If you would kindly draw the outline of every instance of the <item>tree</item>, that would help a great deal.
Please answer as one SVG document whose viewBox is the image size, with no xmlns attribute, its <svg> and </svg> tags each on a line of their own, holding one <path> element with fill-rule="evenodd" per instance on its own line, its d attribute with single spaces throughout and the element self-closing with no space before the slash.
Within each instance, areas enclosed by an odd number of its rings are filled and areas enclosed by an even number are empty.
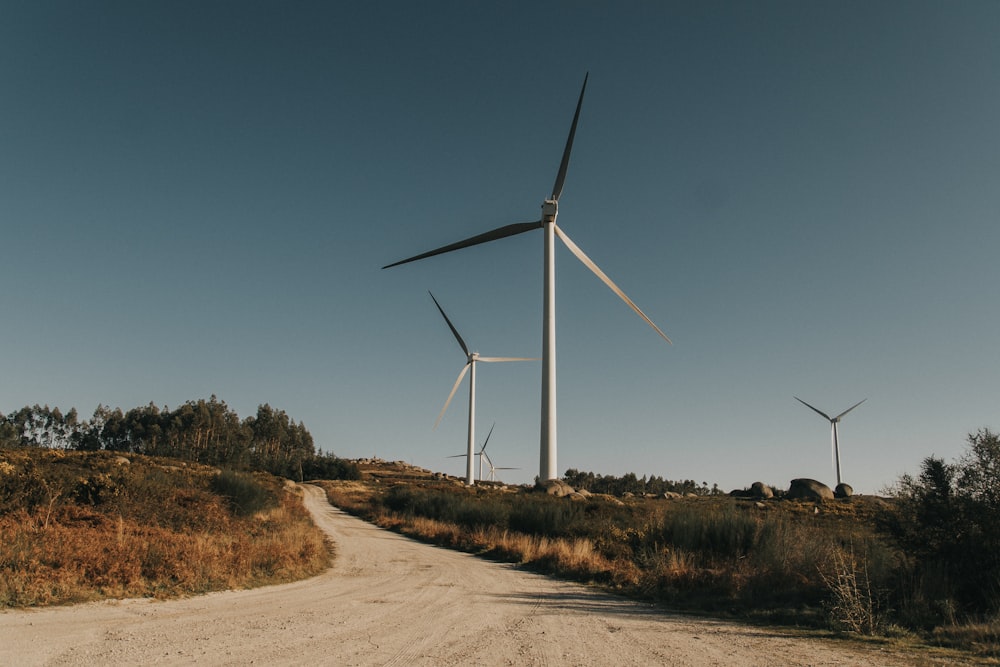
<svg viewBox="0 0 1000 667">
<path fill-rule="evenodd" d="M 968 436 L 969 451 L 953 465 L 933 456 L 924 459 L 917 479 L 904 474 L 896 488 L 897 508 L 885 524 L 909 556 L 914 559 L 914 579 L 920 583 L 919 597 L 949 609 L 955 608 L 968 614 L 997 613 L 1000 609 L 1000 512 L 1000 437 L 985 429 Z"/>
</svg>

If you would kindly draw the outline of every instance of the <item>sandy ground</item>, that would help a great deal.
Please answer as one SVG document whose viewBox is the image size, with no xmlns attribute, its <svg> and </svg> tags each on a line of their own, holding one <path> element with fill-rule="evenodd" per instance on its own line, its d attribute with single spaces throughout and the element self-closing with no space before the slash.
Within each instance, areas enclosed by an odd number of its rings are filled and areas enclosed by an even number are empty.
<svg viewBox="0 0 1000 667">
<path fill-rule="evenodd" d="M 604 595 L 582 586 L 557 581 L 463 554 L 421 544 L 369 525 L 330 506 L 319 488 L 306 486 L 306 505 L 337 546 L 334 567 L 318 577 L 292 584 L 171 601 L 132 600 L 0 613 L 0 665 L 305 664 L 340 665 L 761 665 L 910 665 L 925 661 L 891 651 L 839 642 L 796 637 L 781 631 L 664 613 L 652 606 Z"/>
</svg>

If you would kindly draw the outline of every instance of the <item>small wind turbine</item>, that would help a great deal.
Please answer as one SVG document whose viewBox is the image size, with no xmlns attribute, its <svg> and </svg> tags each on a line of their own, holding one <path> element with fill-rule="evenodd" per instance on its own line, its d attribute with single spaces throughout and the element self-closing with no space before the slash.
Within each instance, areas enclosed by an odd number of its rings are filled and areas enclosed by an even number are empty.
<svg viewBox="0 0 1000 667">
<path fill-rule="evenodd" d="M 486 438 L 482 447 L 475 455 L 479 460 L 479 475 L 478 477 L 479 481 L 483 481 L 483 461 L 485 453 L 485 447 L 489 440 L 495 426 L 495 422 L 494 422 Z M 467 452 L 462 454 L 447 456 L 446 458 L 463 458 L 468 456 Z"/>
<path fill-rule="evenodd" d="M 838 425 L 842 417 L 868 399 L 864 399 L 832 418 L 825 413 L 798 398 L 793 396 L 797 400 L 828 420 L 831 424 L 831 433 L 832 445 L 835 461 L 838 486 L 842 483 L 841 474 L 841 468 L 839 448 Z"/>
<path fill-rule="evenodd" d="M 476 362 L 498 362 L 529 361 L 538 360 L 533 358 L 484 357 L 475 352 L 470 352 L 466 344 L 431 292 L 429 292 L 435 304 L 451 330 L 467 358 L 467 362 L 463 367 L 433 427 L 437 428 L 466 373 L 471 369 L 470 378 L 468 428 L 467 471 L 466 482 L 469 486 L 474 484 L 474 473 L 473 458 L 475 454 L 474 442 L 475 432 L 475 402 Z"/>
<path fill-rule="evenodd" d="M 543 201 L 541 220 L 510 224 L 382 267 L 387 268 L 538 229 L 544 230 L 543 330 L 540 457 L 540 479 L 545 480 L 557 478 L 556 354 L 555 323 L 555 239 L 557 235 L 571 252 L 660 335 L 669 343 L 669 339 L 638 307 L 556 224 L 558 201 L 563 189 L 587 81 L 589 74 L 585 77 L 551 196 Z"/>
<path fill-rule="evenodd" d="M 500 470 L 517 470 L 520 468 L 510 467 L 498 467 L 494 465 L 488 454 L 485 453 L 485 443 L 484 445 L 482 455 L 485 456 L 487 462 L 490 468 L 489 477 L 489 481 L 496 481 L 495 475 L 495 471 Z M 480 472 L 480 479 L 482 479 L 482 469 Z"/>
</svg>

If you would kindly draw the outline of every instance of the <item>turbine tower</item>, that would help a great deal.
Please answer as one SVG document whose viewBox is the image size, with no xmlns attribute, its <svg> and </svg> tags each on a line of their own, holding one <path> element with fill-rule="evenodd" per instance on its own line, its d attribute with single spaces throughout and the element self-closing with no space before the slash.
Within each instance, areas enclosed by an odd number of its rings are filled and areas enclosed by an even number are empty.
<svg viewBox="0 0 1000 667">
<path fill-rule="evenodd" d="M 571 252 L 661 336 L 670 344 L 669 339 L 638 307 L 556 224 L 558 204 L 564 185 L 589 73 L 585 77 L 551 196 L 543 201 L 541 220 L 511 224 L 384 266 L 383 269 L 542 228 L 544 235 L 543 323 L 543 338 L 540 445 L 540 480 L 557 479 L 556 349 L 555 324 L 555 236 L 559 238 Z"/>
<path fill-rule="evenodd" d="M 808 407 L 826 419 L 831 423 L 831 434 L 832 446 L 835 459 L 836 472 L 838 485 L 842 484 L 839 446 L 838 425 L 842 417 L 868 399 L 864 399 L 832 418 L 825 413 L 798 398 L 793 396 L 797 400 L 804 405 Z"/>
<path fill-rule="evenodd" d="M 470 371 L 468 429 L 467 458 L 467 465 L 466 484 L 471 485 L 475 484 L 473 458 L 475 454 L 474 440 L 475 436 L 475 404 L 476 362 L 495 362 L 532 361 L 538 359 L 530 358 L 483 357 L 476 352 L 470 352 L 466 344 L 431 292 L 429 292 L 432 299 L 451 330 L 467 358 L 467 362 L 463 367 L 433 427 L 437 428 L 466 373 Z"/>
</svg>

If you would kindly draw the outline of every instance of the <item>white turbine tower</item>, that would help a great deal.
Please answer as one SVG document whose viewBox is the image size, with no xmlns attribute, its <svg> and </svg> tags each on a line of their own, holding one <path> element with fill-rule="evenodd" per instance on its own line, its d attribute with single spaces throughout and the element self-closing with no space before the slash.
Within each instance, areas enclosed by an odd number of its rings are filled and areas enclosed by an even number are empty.
<svg viewBox="0 0 1000 667">
<path fill-rule="evenodd" d="M 589 74 L 584 81 L 551 196 L 543 201 L 541 220 L 511 224 L 382 267 L 387 268 L 542 228 L 544 232 L 543 341 L 540 452 L 540 480 L 557 479 L 556 351 L 555 324 L 555 239 L 557 235 L 571 252 L 660 335 L 669 343 L 669 339 L 638 307 L 556 224 L 558 201 L 563 189 L 576 130 Z"/>
<path fill-rule="evenodd" d="M 797 400 L 804 405 L 808 407 L 826 419 L 831 423 L 831 436 L 833 453 L 835 461 L 837 480 L 838 485 L 842 484 L 839 446 L 838 425 L 842 417 L 868 399 L 864 399 L 832 418 L 825 413 L 798 398 L 793 396 Z"/>
<path fill-rule="evenodd" d="M 438 426 L 466 373 L 471 370 L 470 376 L 469 399 L 467 458 L 467 469 L 466 482 L 469 486 L 474 484 L 474 473 L 473 458 L 475 454 L 474 440 L 475 436 L 475 406 L 476 362 L 497 362 L 532 361 L 538 359 L 530 358 L 483 357 L 476 352 L 470 352 L 466 344 L 431 292 L 429 292 L 435 304 L 451 330 L 467 358 L 467 362 L 463 367 L 435 423 L 434 428 Z"/>
</svg>

